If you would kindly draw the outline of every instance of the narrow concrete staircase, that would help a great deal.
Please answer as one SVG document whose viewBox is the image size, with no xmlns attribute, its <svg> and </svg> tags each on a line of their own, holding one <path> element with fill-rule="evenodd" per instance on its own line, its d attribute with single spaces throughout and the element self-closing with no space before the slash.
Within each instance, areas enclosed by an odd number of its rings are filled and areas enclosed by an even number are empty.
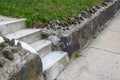
<svg viewBox="0 0 120 80">
<path fill-rule="evenodd" d="M 36 50 L 39 56 L 41 57 L 43 65 L 43 71 L 44 79 L 47 80 L 52 80 L 56 79 L 57 76 L 63 71 L 69 60 L 68 56 L 66 52 L 58 51 L 52 51 L 52 45 L 51 41 L 50 41 L 46 39 L 41 39 L 41 29 L 30 29 L 26 28 L 25 19 L 22 19 L 18 20 L 6 21 L 0 22 L 0 30 L 1 34 L 2 34 L 8 38 L 10 39 L 14 39 L 13 38 L 27 43 Z"/>
</svg>

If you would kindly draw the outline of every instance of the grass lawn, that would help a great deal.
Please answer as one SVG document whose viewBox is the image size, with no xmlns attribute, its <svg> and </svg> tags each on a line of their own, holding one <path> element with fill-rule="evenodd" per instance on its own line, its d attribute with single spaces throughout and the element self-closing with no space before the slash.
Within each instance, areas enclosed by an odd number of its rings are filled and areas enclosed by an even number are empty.
<svg viewBox="0 0 120 80">
<path fill-rule="evenodd" d="M 0 15 L 11 16 L 9 17 L 25 18 L 29 20 L 27 20 L 28 26 L 39 26 L 49 21 L 54 20 L 65 20 L 69 18 L 67 17 L 71 17 L 76 15 L 82 11 L 83 11 L 91 7 L 92 6 L 97 4 L 103 1 L 104 0 L 0 0 Z"/>
</svg>

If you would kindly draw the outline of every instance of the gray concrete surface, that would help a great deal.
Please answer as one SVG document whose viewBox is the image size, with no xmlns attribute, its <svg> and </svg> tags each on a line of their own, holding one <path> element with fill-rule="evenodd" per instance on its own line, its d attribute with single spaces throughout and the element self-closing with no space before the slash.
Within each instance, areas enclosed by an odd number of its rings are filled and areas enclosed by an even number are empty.
<svg viewBox="0 0 120 80">
<path fill-rule="evenodd" d="M 20 30 L 16 32 L 6 35 L 7 38 L 12 39 L 14 38 L 15 39 L 25 42 L 29 44 L 39 40 L 41 39 L 41 29 L 22 29 L 24 30 Z"/>
<path fill-rule="evenodd" d="M 7 21 L 17 20 L 17 18 L 11 18 L 4 16 L 0 15 L 0 22 Z"/>
<path fill-rule="evenodd" d="M 67 65 L 69 60 L 68 55 L 66 52 L 60 51 L 54 51 L 49 53 L 48 52 L 48 56 L 47 54 L 46 56 L 42 58 L 43 68 L 43 69 L 45 80 L 55 80 L 58 75 L 62 72 Z"/>
<path fill-rule="evenodd" d="M 120 10 L 117 15 L 106 25 L 108 27 L 103 31 L 101 32 L 93 42 L 93 43 L 86 48 L 81 54 L 82 56 L 78 58 L 74 59 L 73 60 L 67 68 L 62 72 L 60 76 L 58 76 L 57 80 L 120 80 Z"/>
<path fill-rule="evenodd" d="M 4 21 L 0 21 L 0 32 L 2 35 L 6 35 L 12 33 L 26 28 L 26 19 L 18 19 L 16 20 L 12 19 L 10 20 L 6 21 L 8 20 Z M 1 16 L 0 15 L 0 17 L 1 17 Z"/>
<path fill-rule="evenodd" d="M 49 55 L 47 54 L 52 51 L 52 42 L 48 40 L 40 40 L 35 42 L 31 44 L 30 44 L 37 52 L 39 54 L 41 58 L 47 56 L 45 55 Z"/>
</svg>

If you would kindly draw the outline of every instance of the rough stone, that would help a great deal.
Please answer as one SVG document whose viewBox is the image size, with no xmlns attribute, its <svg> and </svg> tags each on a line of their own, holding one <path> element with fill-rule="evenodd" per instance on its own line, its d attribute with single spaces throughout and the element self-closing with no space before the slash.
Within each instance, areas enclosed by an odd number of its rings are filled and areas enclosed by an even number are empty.
<svg viewBox="0 0 120 80">
<path fill-rule="evenodd" d="M 5 47 L 3 50 L 3 54 L 5 57 L 6 58 L 10 60 L 13 60 L 14 58 L 11 47 L 9 46 Z"/>
<path fill-rule="evenodd" d="M 58 25 L 60 23 L 56 21 L 52 21 L 50 22 L 49 23 L 51 27 L 51 28 Z"/>
<path fill-rule="evenodd" d="M 95 6 L 97 9 L 100 9 L 101 7 L 99 4 Z"/>
<path fill-rule="evenodd" d="M 76 16 L 75 18 L 77 21 L 79 25 L 82 21 L 82 19 L 78 16 Z"/>
<path fill-rule="evenodd" d="M 61 27 L 57 25 L 52 28 L 55 30 L 57 30 Z"/>
<path fill-rule="evenodd" d="M 18 42 L 17 45 L 18 48 L 21 49 L 22 49 L 22 46 L 20 42 Z"/>
<path fill-rule="evenodd" d="M 101 5 L 101 6 L 105 7 L 103 6 L 107 6 L 109 5 L 105 2 L 104 1 Z"/>
<path fill-rule="evenodd" d="M 59 49 L 59 45 L 58 45 L 60 40 L 58 36 L 54 35 L 49 36 L 48 38 L 52 43 L 52 50 L 58 50 Z"/>
<path fill-rule="evenodd" d="M 106 2 L 113 2 L 113 0 L 103 0 Z"/>
<path fill-rule="evenodd" d="M 41 60 L 39 56 L 30 52 L 26 50 L 22 49 L 23 50 L 20 50 L 16 53 L 14 55 L 14 60 L 10 61 L 4 58 L 5 57 L 0 57 L 1 58 L 5 61 L 5 65 L 3 67 L 2 64 L 0 64 L 1 68 L 0 69 L 0 80 L 38 80 L 38 78 L 38 77 L 42 75 L 42 64 Z M 43 80 L 41 79 L 40 79 L 39 80 Z"/>
<path fill-rule="evenodd" d="M 3 68 L 4 67 L 4 63 L 5 63 L 3 59 L 0 58 L 0 68 Z"/>
<path fill-rule="evenodd" d="M 82 12 L 81 15 L 82 16 L 85 18 L 90 18 L 92 16 L 90 12 Z"/>
<path fill-rule="evenodd" d="M 10 40 L 10 43 L 8 43 L 12 46 L 15 45 L 15 39 Z"/>
<path fill-rule="evenodd" d="M 4 43 L 0 43 L 0 49 L 6 48 L 5 47 L 7 44 L 3 42 Z"/>
<path fill-rule="evenodd" d="M 69 18 L 67 21 L 68 24 L 73 25 L 77 24 L 77 20 L 76 22 L 75 18 Z"/>
</svg>

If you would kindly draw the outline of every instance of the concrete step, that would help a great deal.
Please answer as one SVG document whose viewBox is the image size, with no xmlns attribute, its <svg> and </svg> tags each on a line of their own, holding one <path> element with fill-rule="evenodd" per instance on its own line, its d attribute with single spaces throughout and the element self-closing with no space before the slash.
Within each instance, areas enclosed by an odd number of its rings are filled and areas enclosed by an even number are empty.
<svg viewBox="0 0 120 80">
<path fill-rule="evenodd" d="M 0 22 L 8 21 L 17 20 L 19 20 L 17 18 L 13 18 L 5 16 L 0 15 Z"/>
<path fill-rule="evenodd" d="M 47 40 L 39 40 L 39 41 L 32 43 L 31 46 L 32 47 L 35 49 L 40 56 L 40 57 L 44 57 L 46 55 L 50 52 L 51 52 L 52 48 L 52 44 L 51 41 Z"/>
<path fill-rule="evenodd" d="M 15 20 L 9 20 L 11 21 L 7 20 L 9 21 L 4 21 L 0 22 L 0 32 L 2 35 L 6 35 L 17 31 L 23 29 L 27 28 L 26 27 L 26 19 L 17 19 Z"/>
<path fill-rule="evenodd" d="M 56 79 L 59 74 L 63 71 L 67 64 L 69 60 L 68 56 L 66 52 L 58 51 L 53 51 L 55 52 L 50 52 L 49 54 L 42 58 L 43 67 L 44 75 L 45 79 L 48 80 L 52 80 Z"/>
<path fill-rule="evenodd" d="M 6 35 L 7 38 L 12 39 L 14 38 L 15 39 L 25 42 L 29 44 L 36 41 L 40 40 L 41 36 L 41 29 L 25 29 L 23 30 L 22 30 L 15 32 L 11 34 Z"/>
</svg>

